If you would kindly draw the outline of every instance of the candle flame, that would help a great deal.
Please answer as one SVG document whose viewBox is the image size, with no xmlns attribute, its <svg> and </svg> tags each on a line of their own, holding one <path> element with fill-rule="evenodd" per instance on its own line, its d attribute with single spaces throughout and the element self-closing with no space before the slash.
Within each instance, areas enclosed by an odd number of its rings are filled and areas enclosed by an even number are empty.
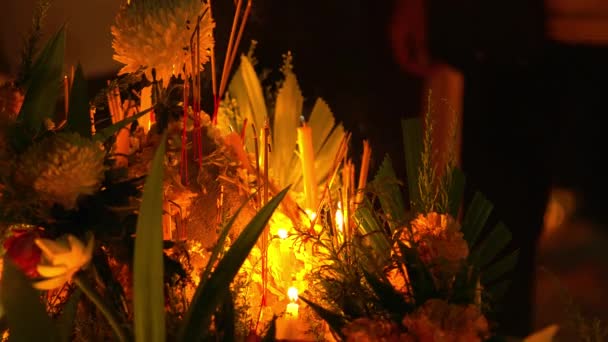
<svg viewBox="0 0 608 342">
<path fill-rule="evenodd" d="M 339 202 L 338 201 L 337 206 L 338 207 L 335 214 L 335 220 L 336 226 L 339 232 L 343 232 L 344 224 L 344 218 L 343 216 L 341 202 Z"/>
<path fill-rule="evenodd" d="M 279 230 L 278 228 L 277 234 L 279 238 L 284 240 L 285 239 L 288 237 L 288 233 L 286 229 L 280 228 Z"/>
<path fill-rule="evenodd" d="M 295 287 L 290 287 L 288 290 L 288 296 L 291 302 L 296 302 L 298 299 L 298 289 Z"/>
</svg>

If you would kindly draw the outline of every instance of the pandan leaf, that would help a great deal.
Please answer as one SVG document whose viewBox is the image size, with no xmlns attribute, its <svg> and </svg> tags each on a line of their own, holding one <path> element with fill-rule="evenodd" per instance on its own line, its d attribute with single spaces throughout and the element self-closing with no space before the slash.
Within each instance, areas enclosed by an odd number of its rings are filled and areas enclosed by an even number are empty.
<svg viewBox="0 0 608 342">
<path fill-rule="evenodd" d="M 2 274 L 2 286 L 0 286 L 0 294 L 5 312 L 8 327 L 10 332 L 9 341 L 23 342 L 30 341 L 59 341 L 59 335 L 56 328 L 50 318 L 47 314 L 44 306 L 40 301 L 40 293 L 33 288 L 30 281 L 9 259 L 5 258 Z"/>
<path fill-rule="evenodd" d="M 178 335 L 178 341 L 198 341 L 207 329 L 208 330 L 212 315 L 227 291 L 229 291 L 229 286 L 239 269 L 265 228 L 268 221 L 289 190 L 289 186 L 276 195 L 276 196 L 261 209 L 245 228 L 225 255 L 219 262 L 212 276 L 196 291 L 204 295 L 194 298 L 181 326 Z"/>
<path fill-rule="evenodd" d="M 397 182 L 397 178 L 390 158 L 387 154 L 384 160 L 375 176 L 374 180 L 372 184 L 380 202 L 383 212 L 388 218 L 388 223 L 392 231 L 393 232 L 400 227 L 405 220 L 406 207 L 402 195 L 401 190 Z"/>
<path fill-rule="evenodd" d="M 452 288 L 452 294 L 450 301 L 457 304 L 461 304 L 466 305 L 474 302 L 477 290 L 477 281 L 479 278 L 479 272 L 474 268 L 467 265 L 463 265 L 460 271 L 456 275 Z"/>
<path fill-rule="evenodd" d="M 72 334 L 74 327 L 74 323 L 76 316 L 78 305 L 82 294 L 81 290 L 77 288 L 71 295 L 67 302 L 64 306 L 60 318 L 59 316 L 58 327 L 60 337 L 60 341 L 67 342 L 72 341 Z"/>
<path fill-rule="evenodd" d="M 272 342 L 276 341 L 276 324 L 277 316 L 273 316 L 265 335 L 262 339 L 261 342 Z"/>
<path fill-rule="evenodd" d="M 241 205 L 223 228 L 213 249 L 208 262 L 202 274 L 198 289 L 202 289 L 204 284 L 208 279 L 218 259 L 222 253 L 225 246 L 225 242 L 234 223 L 238 217 L 240 213 L 246 206 L 249 202 L 254 195 L 252 195 Z M 196 291 L 193 298 L 197 298 L 203 294 Z"/>
<path fill-rule="evenodd" d="M 288 72 L 280 90 L 277 95 L 272 130 L 272 152 L 273 158 L 270 159 L 272 169 L 276 172 L 277 181 L 281 187 L 291 181 L 288 177 L 292 170 L 296 169 L 296 163 L 300 159 L 295 155 L 295 150 L 297 142 L 297 129 L 300 124 L 300 117 L 302 114 L 303 98 L 296 77 L 292 72 Z"/>
<path fill-rule="evenodd" d="M 151 107 L 136 114 L 113 124 L 97 132 L 93 137 L 94 140 L 100 142 L 104 142 L 112 136 L 121 129 L 125 127 L 144 115 L 150 112 L 155 108 Z"/>
<path fill-rule="evenodd" d="M 344 336 L 342 331 L 345 326 L 347 322 L 345 318 L 341 315 L 330 311 L 304 297 L 300 296 L 299 298 L 304 302 L 322 319 L 327 323 L 332 331 L 344 340 Z"/>
<path fill-rule="evenodd" d="M 391 244 L 389 239 L 386 235 L 384 231 L 381 223 L 376 216 L 374 212 L 370 208 L 371 205 L 367 199 L 365 205 L 361 205 L 355 212 L 354 217 L 360 232 L 367 241 L 371 242 L 371 247 L 377 257 L 381 259 L 385 260 L 390 256 Z"/>
<path fill-rule="evenodd" d="M 448 186 L 448 213 L 453 217 L 457 217 L 461 206 L 465 188 L 465 176 L 463 172 L 458 168 L 453 168 L 449 171 L 450 173 L 450 183 Z"/>
<path fill-rule="evenodd" d="M 469 246 L 474 246 L 494 206 L 480 193 L 478 191 L 474 196 L 472 201 L 469 206 L 463 221 L 462 228 L 463 235 Z"/>
<path fill-rule="evenodd" d="M 383 281 L 371 273 L 370 273 L 363 269 L 364 276 L 367 282 L 371 287 L 379 300 L 382 306 L 395 316 L 397 319 L 401 319 L 406 314 L 412 311 L 413 307 L 407 303 L 403 295 L 390 284 Z"/>
<path fill-rule="evenodd" d="M 432 276 L 429 270 L 420 259 L 416 250 L 405 245 L 403 242 L 399 241 L 398 245 L 402 255 L 403 260 L 408 272 L 409 284 L 412 288 L 414 301 L 417 305 L 421 305 L 429 299 L 436 297 L 437 293 Z"/>
<path fill-rule="evenodd" d="M 60 93 L 64 59 L 65 41 L 65 27 L 63 27 L 49 40 L 37 59 L 32 69 L 31 77 L 25 85 L 27 90 L 25 96 L 24 101 L 17 119 L 23 130 L 20 135 L 16 137 L 15 145 L 19 149 L 25 148 L 27 143 L 42 130 L 45 119 L 53 117 L 56 107 L 56 103 Z"/>
<path fill-rule="evenodd" d="M 87 84 L 82 67 L 79 63 L 74 74 L 74 78 L 69 99 L 69 110 L 67 120 L 66 129 L 79 133 L 82 137 L 91 137 L 92 133 L 91 131 L 90 108 L 88 97 Z"/>
<path fill-rule="evenodd" d="M 216 330 L 221 337 L 225 341 L 236 341 L 235 313 L 234 303 L 231 291 L 227 291 L 223 299 L 224 299 L 222 304 L 216 315 L 215 320 L 215 324 Z"/>
<path fill-rule="evenodd" d="M 135 341 L 157 342 L 165 341 L 165 320 L 164 315 L 165 309 L 163 276 L 164 278 L 162 219 L 163 191 L 162 192 L 166 138 L 165 132 L 153 159 L 151 169 L 144 186 L 142 202 L 137 223 L 134 256 L 133 285 Z"/>
<path fill-rule="evenodd" d="M 481 276 L 481 280 L 483 284 L 489 284 L 497 280 L 514 269 L 518 261 L 519 255 L 519 251 L 513 251 L 513 252 L 487 267 L 483 271 Z"/>
<path fill-rule="evenodd" d="M 422 126 L 421 120 L 417 118 L 411 119 L 402 120 L 403 139 L 405 154 L 406 170 L 408 190 L 411 209 L 416 213 L 422 212 L 423 210 L 420 196 L 418 179 L 421 166 L 421 160 L 423 149 Z"/>
<path fill-rule="evenodd" d="M 498 223 L 490 232 L 489 234 L 483 241 L 479 247 L 480 253 L 480 259 L 481 263 L 480 266 L 485 266 L 493 261 L 496 256 L 508 245 L 512 237 L 511 233 L 506 226 L 502 223 Z"/>
</svg>

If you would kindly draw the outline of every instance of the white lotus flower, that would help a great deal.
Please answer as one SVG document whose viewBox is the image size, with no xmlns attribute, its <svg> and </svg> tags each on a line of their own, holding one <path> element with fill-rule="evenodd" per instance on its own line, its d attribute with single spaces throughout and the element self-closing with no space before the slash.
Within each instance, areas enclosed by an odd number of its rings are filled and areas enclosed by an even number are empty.
<svg viewBox="0 0 608 342">
<path fill-rule="evenodd" d="M 42 252 L 42 262 L 37 266 L 37 270 L 41 277 L 46 279 L 34 283 L 34 287 L 40 290 L 48 290 L 56 288 L 71 280 L 74 274 L 88 265 L 92 258 L 94 243 L 93 235 L 89 234 L 88 240 L 86 246 L 79 239 L 72 235 L 67 235 L 56 240 L 42 239 L 36 239 L 35 242 Z"/>
<path fill-rule="evenodd" d="M 116 16 L 115 23 L 111 28 L 113 37 L 114 59 L 126 65 L 118 73 L 122 74 L 139 71 L 144 66 L 147 79 L 152 80 L 152 68 L 156 69 L 156 79 L 168 84 L 170 76 L 179 74 L 184 67 L 191 69 L 190 41 L 194 31 L 198 17 L 203 15 L 200 25 L 200 42 L 199 46 L 200 56 L 200 70 L 209 58 L 209 52 L 213 46 L 213 29 L 215 25 L 211 16 L 208 4 L 199 0 L 135 0 L 124 6 Z"/>
</svg>

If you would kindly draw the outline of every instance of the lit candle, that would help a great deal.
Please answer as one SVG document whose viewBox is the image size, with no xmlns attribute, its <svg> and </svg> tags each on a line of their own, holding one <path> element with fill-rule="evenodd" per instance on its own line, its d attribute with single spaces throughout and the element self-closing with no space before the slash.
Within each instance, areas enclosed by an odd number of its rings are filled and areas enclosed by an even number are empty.
<svg viewBox="0 0 608 342">
<path fill-rule="evenodd" d="M 337 230 L 340 234 L 342 234 L 344 229 L 344 216 L 342 212 L 342 207 L 341 202 L 337 202 L 337 209 L 335 213 L 335 222 Z"/>
<path fill-rule="evenodd" d="M 298 128 L 297 132 L 298 136 L 298 147 L 299 147 L 301 163 L 303 175 L 303 180 L 305 196 L 305 208 L 317 208 L 316 197 L 317 199 L 316 190 L 316 182 L 314 172 L 314 153 L 312 141 L 312 135 L 311 128 L 304 123 L 303 126 Z"/>
<path fill-rule="evenodd" d="M 292 319 L 297 318 L 298 318 L 298 314 L 299 306 L 297 303 L 298 297 L 298 292 L 297 288 L 291 286 L 288 290 L 288 296 L 291 302 L 287 305 L 286 309 L 286 313 L 287 317 Z"/>
</svg>

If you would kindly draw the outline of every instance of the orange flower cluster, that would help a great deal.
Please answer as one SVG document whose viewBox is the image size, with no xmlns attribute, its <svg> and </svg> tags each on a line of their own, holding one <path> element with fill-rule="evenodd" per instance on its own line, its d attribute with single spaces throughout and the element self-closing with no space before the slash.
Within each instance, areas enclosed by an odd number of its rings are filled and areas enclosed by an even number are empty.
<svg viewBox="0 0 608 342">
<path fill-rule="evenodd" d="M 411 236 L 407 236 L 410 231 L 405 230 L 402 234 L 404 240 L 414 242 L 418 247 L 418 251 L 423 262 L 434 267 L 438 267 L 438 271 L 444 273 L 452 274 L 458 271 L 462 261 L 469 255 L 469 248 L 460 230 L 460 226 L 456 220 L 447 214 L 440 214 L 434 213 L 421 214 L 411 222 Z"/>
<path fill-rule="evenodd" d="M 473 342 L 482 341 L 489 337 L 489 324 L 477 306 L 470 304 L 466 306 L 450 304 L 440 299 L 431 299 L 413 313 L 403 319 L 401 327 L 391 321 L 375 320 L 360 318 L 350 323 L 343 331 L 347 341 L 368 342 L 376 341 L 389 342 Z"/>
<path fill-rule="evenodd" d="M 401 341 L 437 342 L 435 341 L 450 342 L 471 342 L 482 341 L 489 337 L 489 326 L 487 321 L 477 306 L 470 304 L 465 306 L 450 304 L 443 300 L 437 299 L 430 299 L 412 314 L 405 317 L 403 321 L 403 326 L 407 328 L 407 337 Z"/>
</svg>

